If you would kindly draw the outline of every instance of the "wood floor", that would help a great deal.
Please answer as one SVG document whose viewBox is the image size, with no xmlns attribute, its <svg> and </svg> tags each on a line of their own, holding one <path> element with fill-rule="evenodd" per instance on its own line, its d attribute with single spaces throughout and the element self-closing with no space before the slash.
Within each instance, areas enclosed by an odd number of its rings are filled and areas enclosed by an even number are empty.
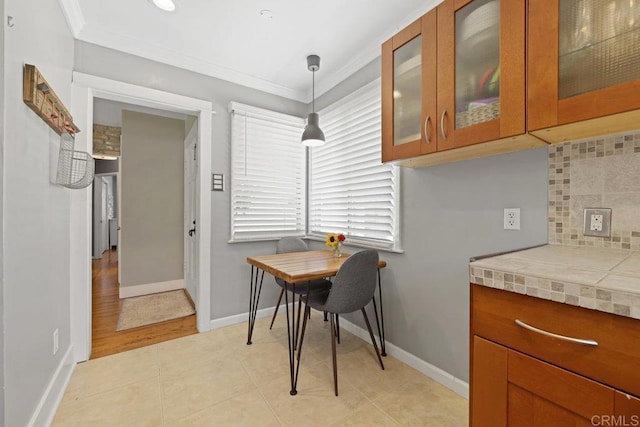
<svg viewBox="0 0 640 427">
<path fill-rule="evenodd" d="M 197 333 L 196 324 L 196 315 L 132 329 L 116 332 L 116 328 L 122 300 L 119 299 L 118 290 L 118 274 L 117 253 L 115 249 L 104 252 L 103 257 L 92 261 L 92 346 L 91 359 L 102 357 Z"/>
</svg>

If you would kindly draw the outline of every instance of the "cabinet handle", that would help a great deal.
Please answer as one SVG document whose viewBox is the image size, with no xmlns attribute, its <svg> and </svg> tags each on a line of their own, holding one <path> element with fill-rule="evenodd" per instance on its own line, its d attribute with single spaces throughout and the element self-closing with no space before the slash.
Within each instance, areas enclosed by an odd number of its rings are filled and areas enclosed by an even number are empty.
<svg viewBox="0 0 640 427">
<path fill-rule="evenodd" d="M 591 340 L 575 338 L 556 334 L 536 328 L 521 321 L 517 319 L 514 321 L 517 325 L 531 331 L 550 337 L 559 339 L 565 341 L 584 345 L 593 346 L 598 346 L 598 342 Z"/>
<path fill-rule="evenodd" d="M 442 113 L 440 125 L 441 129 L 441 133 L 444 140 L 446 140 L 446 131 L 444 126 L 444 122 L 446 115 L 446 111 L 445 109 Z"/>
<path fill-rule="evenodd" d="M 424 127 L 424 131 L 426 140 L 426 144 L 430 144 L 431 140 L 431 138 L 429 134 L 429 126 L 428 126 L 431 120 L 430 119 L 430 115 L 428 115 L 425 120 Z"/>
</svg>

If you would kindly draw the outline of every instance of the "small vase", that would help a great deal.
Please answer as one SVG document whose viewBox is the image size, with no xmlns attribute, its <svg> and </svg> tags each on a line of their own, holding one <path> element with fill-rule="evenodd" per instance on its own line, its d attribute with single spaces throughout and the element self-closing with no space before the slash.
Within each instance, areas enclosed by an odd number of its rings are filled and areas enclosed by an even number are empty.
<svg viewBox="0 0 640 427">
<path fill-rule="evenodd" d="M 342 255 L 342 243 L 340 242 L 339 241 L 333 249 L 333 254 L 335 258 L 340 258 Z"/>
</svg>

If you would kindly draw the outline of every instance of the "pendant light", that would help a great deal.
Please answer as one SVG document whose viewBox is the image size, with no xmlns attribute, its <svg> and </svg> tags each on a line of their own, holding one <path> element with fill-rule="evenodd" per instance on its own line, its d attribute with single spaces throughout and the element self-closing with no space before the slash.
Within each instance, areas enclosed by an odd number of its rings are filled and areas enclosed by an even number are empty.
<svg viewBox="0 0 640 427">
<path fill-rule="evenodd" d="M 312 112 L 308 114 L 307 123 L 301 139 L 302 146 L 303 145 L 312 147 L 324 145 L 325 141 L 325 136 L 319 126 L 319 117 L 315 110 L 315 71 L 319 70 L 320 61 L 320 57 L 316 55 L 309 55 L 307 58 L 307 62 L 308 70 L 312 71 L 313 75 L 312 80 Z"/>
<path fill-rule="evenodd" d="M 153 4 L 160 9 L 167 12 L 171 12 L 175 11 L 176 7 L 176 6 L 173 0 L 150 0 L 152 4 Z"/>
</svg>

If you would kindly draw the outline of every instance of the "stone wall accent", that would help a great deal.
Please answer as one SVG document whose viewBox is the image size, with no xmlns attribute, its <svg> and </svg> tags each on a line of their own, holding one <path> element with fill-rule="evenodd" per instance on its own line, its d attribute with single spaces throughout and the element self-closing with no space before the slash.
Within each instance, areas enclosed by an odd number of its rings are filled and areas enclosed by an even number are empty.
<svg viewBox="0 0 640 427">
<path fill-rule="evenodd" d="M 97 124 L 93 124 L 93 152 L 94 156 L 120 156 L 121 132 L 121 128 L 119 127 L 109 126 Z"/>
</svg>

